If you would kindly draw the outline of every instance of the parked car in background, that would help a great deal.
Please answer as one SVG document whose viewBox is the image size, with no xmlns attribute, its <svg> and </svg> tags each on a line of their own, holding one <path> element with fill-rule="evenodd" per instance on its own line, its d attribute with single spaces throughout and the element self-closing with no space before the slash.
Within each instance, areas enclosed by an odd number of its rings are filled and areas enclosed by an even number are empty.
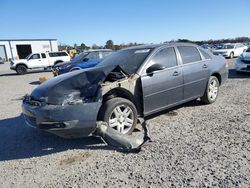
<svg viewBox="0 0 250 188">
<path fill-rule="evenodd" d="M 243 52 L 241 56 L 236 60 L 235 64 L 235 68 L 236 72 L 250 72 L 250 47 L 244 52 Z"/>
<path fill-rule="evenodd" d="M 54 76 L 55 76 L 72 71 L 93 67 L 97 65 L 101 60 L 112 54 L 112 50 L 106 49 L 101 49 L 97 50 L 91 50 L 83 52 L 79 54 L 73 59 L 69 62 L 66 62 L 57 64 L 52 68 Z"/>
<path fill-rule="evenodd" d="M 198 98 L 204 103 L 209 104 L 216 101 L 219 91 L 220 85 L 224 83 L 228 76 L 227 63 L 223 56 L 216 56 L 204 49 L 193 44 L 185 43 L 168 43 L 157 45 L 145 45 L 124 49 L 114 53 L 102 61 L 96 66 L 88 69 L 72 72 L 59 76 L 47 81 L 39 86 L 29 95 L 24 98 L 22 106 L 24 116 L 28 124 L 39 129 L 53 133 L 63 137 L 82 137 L 91 135 L 96 129 L 96 121 L 102 121 L 107 122 L 110 127 L 123 134 L 130 134 L 134 129 L 137 123 L 138 117 L 144 117 Z"/>
<path fill-rule="evenodd" d="M 248 47 L 240 43 L 227 43 L 229 44 L 224 44 L 221 48 L 221 49 L 214 50 L 213 53 L 216 55 L 221 55 L 228 58 L 231 58 L 240 56 L 244 51 L 244 50 L 248 49 L 246 48 Z"/>
<path fill-rule="evenodd" d="M 242 44 L 248 47 L 250 47 L 250 42 L 245 42 Z"/>
<path fill-rule="evenodd" d="M 10 64 L 10 68 L 11 70 L 15 70 L 18 74 L 25 74 L 27 71 L 27 69 L 33 69 L 42 68 L 46 68 L 44 69 L 50 68 L 56 64 L 59 63 L 66 61 L 70 61 L 70 56 L 65 52 L 47 52 L 45 53 L 35 53 L 28 55 L 25 59 L 15 60 L 11 60 Z"/>
</svg>

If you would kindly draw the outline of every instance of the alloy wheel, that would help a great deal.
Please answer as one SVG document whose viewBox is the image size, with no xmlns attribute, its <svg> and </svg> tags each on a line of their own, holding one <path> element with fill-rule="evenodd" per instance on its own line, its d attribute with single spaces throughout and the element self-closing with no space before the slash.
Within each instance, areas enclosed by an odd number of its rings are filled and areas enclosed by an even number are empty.
<svg viewBox="0 0 250 188">
<path fill-rule="evenodd" d="M 119 132 L 123 134 L 125 134 L 129 132 L 132 127 L 134 123 L 134 114 L 132 110 L 129 106 L 123 105 L 119 105 L 115 107 L 111 114 L 109 118 L 109 126 Z"/>
</svg>

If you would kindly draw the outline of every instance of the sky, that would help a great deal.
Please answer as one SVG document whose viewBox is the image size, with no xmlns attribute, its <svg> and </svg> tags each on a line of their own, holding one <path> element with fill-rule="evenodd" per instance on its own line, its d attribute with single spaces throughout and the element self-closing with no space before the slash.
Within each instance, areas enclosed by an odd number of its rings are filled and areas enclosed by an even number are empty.
<svg viewBox="0 0 250 188">
<path fill-rule="evenodd" d="M 71 45 L 84 43 L 87 45 L 97 44 L 98 45 L 105 45 L 106 41 L 110 39 L 116 44 L 133 42 L 142 43 L 160 43 L 166 41 L 180 39 L 178 38 L 193 40 L 203 40 L 227 38 L 233 38 L 243 36 L 250 37 L 250 25 L 249 16 L 250 0 L 66 0 L 0 0 L 0 39 L 32 39 L 39 38 L 43 39 L 47 38 L 58 39 L 58 43 Z"/>
</svg>

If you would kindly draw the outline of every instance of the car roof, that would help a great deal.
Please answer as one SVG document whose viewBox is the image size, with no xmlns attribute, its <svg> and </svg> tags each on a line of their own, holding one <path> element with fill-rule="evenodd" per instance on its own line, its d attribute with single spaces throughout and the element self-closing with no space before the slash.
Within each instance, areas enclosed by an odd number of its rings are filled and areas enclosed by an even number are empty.
<svg viewBox="0 0 250 188">
<path fill-rule="evenodd" d="M 166 46 L 166 47 L 169 46 L 195 46 L 195 47 L 199 46 L 193 43 L 177 42 L 168 42 L 170 43 L 155 44 L 151 44 L 143 45 L 135 46 L 127 48 L 122 49 L 122 50 L 133 49 L 146 49 L 146 48 L 150 49 L 154 49 Z"/>
<path fill-rule="evenodd" d="M 91 50 L 82 51 L 85 52 L 92 52 L 105 51 L 113 51 L 110 49 L 89 49 Z"/>
</svg>

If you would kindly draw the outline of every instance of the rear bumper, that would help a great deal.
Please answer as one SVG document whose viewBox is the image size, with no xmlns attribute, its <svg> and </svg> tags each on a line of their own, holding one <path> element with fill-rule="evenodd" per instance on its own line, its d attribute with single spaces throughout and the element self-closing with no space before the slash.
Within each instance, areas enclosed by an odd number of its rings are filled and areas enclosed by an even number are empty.
<svg viewBox="0 0 250 188">
<path fill-rule="evenodd" d="M 31 126 L 57 135 L 61 137 L 69 138 L 78 137 L 86 137 L 91 135 L 95 131 L 96 127 L 96 121 L 98 112 L 100 108 L 101 104 L 100 102 L 86 103 L 74 105 L 60 106 L 62 105 L 53 105 L 37 106 L 33 105 L 23 102 L 22 107 L 23 114 L 25 119 L 26 123 Z"/>
</svg>

